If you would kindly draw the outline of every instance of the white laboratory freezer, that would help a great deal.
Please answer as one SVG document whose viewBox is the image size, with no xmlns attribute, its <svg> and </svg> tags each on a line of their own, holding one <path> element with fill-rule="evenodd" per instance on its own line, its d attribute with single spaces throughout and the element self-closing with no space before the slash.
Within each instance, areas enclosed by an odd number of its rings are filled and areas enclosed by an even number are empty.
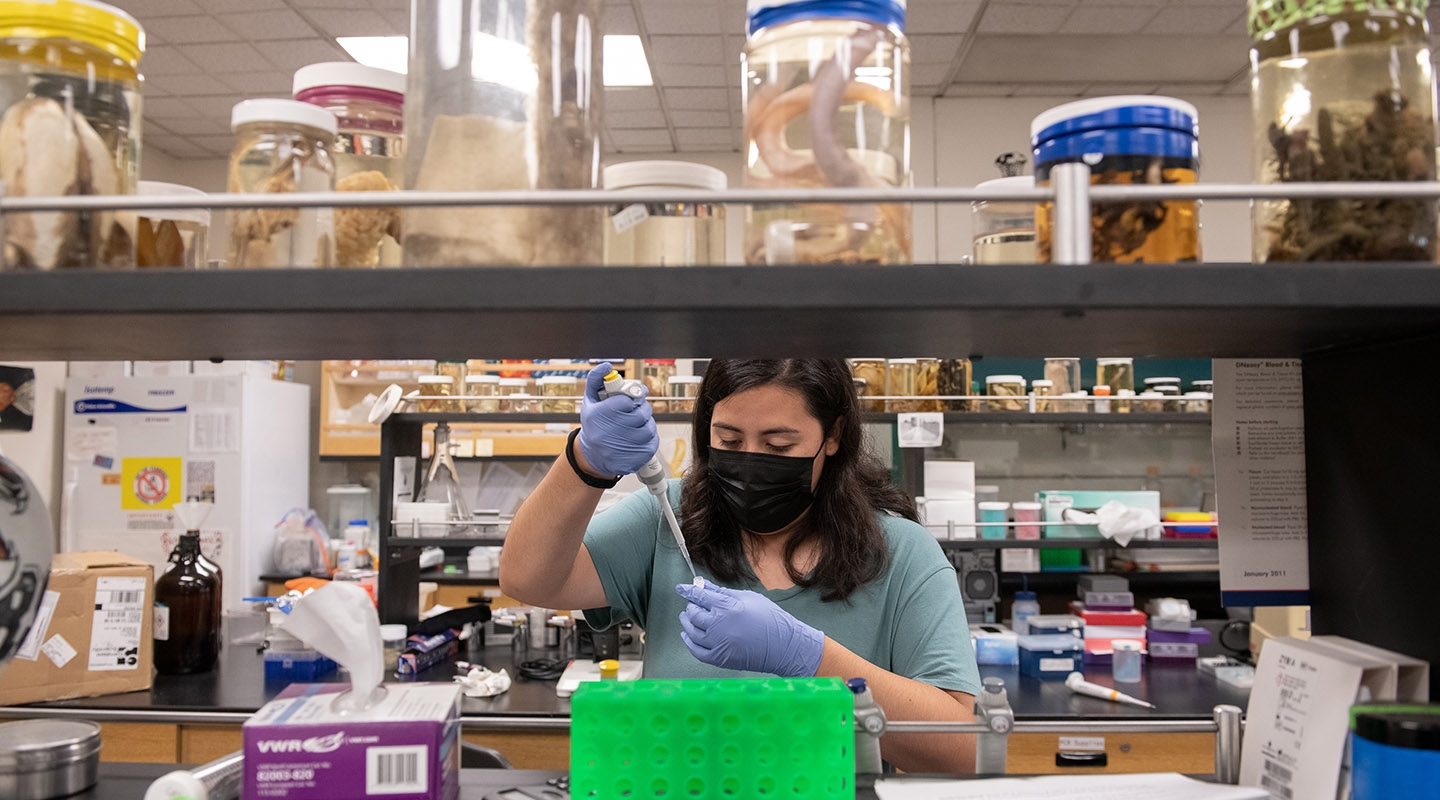
<svg viewBox="0 0 1440 800">
<path fill-rule="evenodd" d="M 152 563 L 158 577 L 166 568 L 168 555 L 182 531 L 173 509 L 175 502 L 210 499 L 215 506 L 201 532 L 203 552 L 223 568 L 223 605 L 229 610 L 263 589 L 258 576 L 270 570 L 277 523 L 289 509 L 308 507 L 310 431 L 309 387 L 247 375 L 189 377 L 75 378 L 67 380 L 61 546 L 67 551 L 116 550 Z"/>
</svg>

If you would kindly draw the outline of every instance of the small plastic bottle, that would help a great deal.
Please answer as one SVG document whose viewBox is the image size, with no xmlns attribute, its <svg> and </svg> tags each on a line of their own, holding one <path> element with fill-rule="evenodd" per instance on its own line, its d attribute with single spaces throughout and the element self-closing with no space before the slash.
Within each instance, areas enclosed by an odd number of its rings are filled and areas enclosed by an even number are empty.
<svg viewBox="0 0 1440 800">
<path fill-rule="evenodd" d="M 1016 592 L 1014 601 L 1012 605 L 1012 629 L 1019 635 L 1028 635 L 1028 619 L 1039 614 L 1040 608 L 1035 591 L 1021 590 Z"/>
<path fill-rule="evenodd" d="M 383 645 L 385 670 L 392 673 L 398 671 L 398 660 L 404 651 L 408 632 L 406 626 L 402 624 L 387 624 L 380 626 L 380 632 Z"/>
</svg>

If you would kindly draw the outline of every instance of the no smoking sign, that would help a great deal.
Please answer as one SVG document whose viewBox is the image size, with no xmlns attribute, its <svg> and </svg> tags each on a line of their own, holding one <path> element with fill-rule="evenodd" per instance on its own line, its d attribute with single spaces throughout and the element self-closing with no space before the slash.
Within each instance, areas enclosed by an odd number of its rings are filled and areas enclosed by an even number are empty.
<svg viewBox="0 0 1440 800">
<path fill-rule="evenodd" d="M 140 501 L 149 505 L 154 505 L 163 501 L 169 493 L 169 477 L 165 471 L 157 467 L 146 467 L 137 473 L 133 486 L 135 494 Z"/>
<path fill-rule="evenodd" d="M 121 507 L 125 510 L 170 510 L 180 498 L 178 490 L 183 462 L 181 458 L 160 457 L 122 458 Z"/>
</svg>

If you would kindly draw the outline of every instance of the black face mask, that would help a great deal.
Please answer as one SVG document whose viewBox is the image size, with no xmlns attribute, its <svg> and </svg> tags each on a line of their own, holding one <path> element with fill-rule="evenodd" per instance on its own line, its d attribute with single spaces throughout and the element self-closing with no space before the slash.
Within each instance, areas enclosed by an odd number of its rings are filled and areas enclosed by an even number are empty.
<svg viewBox="0 0 1440 800">
<path fill-rule="evenodd" d="M 814 461 L 819 454 L 809 457 L 792 457 L 761 453 L 740 452 L 711 448 L 709 455 L 709 470 L 725 504 L 743 529 L 760 534 L 776 532 L 791 524 L 807 510 L 814 500 L 811 488 Z"/>
</svg>

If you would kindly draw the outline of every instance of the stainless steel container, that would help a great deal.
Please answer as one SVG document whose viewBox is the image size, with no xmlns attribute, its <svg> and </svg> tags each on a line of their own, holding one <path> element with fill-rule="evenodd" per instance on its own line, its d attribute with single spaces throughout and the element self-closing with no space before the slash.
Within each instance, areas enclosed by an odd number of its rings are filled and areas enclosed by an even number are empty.
<svg viewBox="0 0 1440 800">
<path fill-rule="evenodd" d="M 0 797 L 16 800 L 47 800 L 73 795 L 96 784 L 101 743 L 100 727 L 92 722 L 67 720 L 35 719 L 0 724 Z"/>
</svg>

